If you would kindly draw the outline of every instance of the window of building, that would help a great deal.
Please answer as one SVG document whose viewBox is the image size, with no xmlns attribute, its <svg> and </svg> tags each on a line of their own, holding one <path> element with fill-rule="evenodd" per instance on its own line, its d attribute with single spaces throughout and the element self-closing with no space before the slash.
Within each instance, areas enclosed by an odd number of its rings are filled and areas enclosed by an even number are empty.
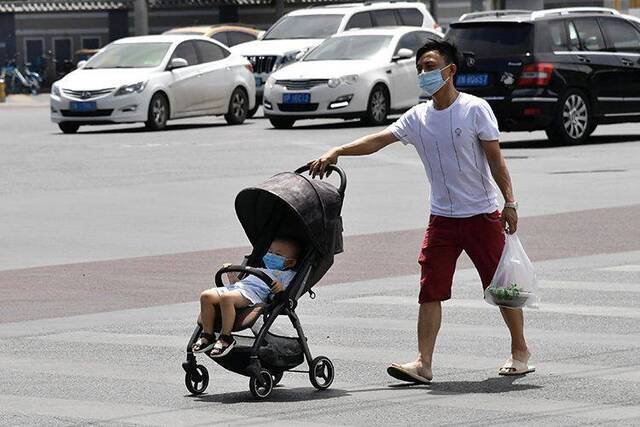
<svg viewBox="0 0 640 427">
<path fill-rule="evenodd" d="M 97 49 L 101 48 L 101 41 L 100 37 L 82 37 L 81 42 L 82 49 Z"/>
<path fill-rule="evenodd" d="M 35 64 L 43 60 L 44 52 L 44 38 L 27 38 L 24 42 L 25 47 L 24 62 L 26 63 Z"/>
</svg>

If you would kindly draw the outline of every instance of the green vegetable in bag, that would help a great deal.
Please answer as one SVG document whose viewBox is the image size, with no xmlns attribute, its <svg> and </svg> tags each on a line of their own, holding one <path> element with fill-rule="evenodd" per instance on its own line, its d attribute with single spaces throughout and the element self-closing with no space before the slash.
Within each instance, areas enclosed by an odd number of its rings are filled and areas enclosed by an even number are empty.
<svg viewBox="0 0 640 427">
<path fill-rule="evenodd" d="M 496 299 L 501 300 L 512 300 L 520 295 L 520 290 L 516 284 L 512 283 L 510 287 L 505 288 L 501 288 L 489 287 L 489 291 Z"/>
</svg>

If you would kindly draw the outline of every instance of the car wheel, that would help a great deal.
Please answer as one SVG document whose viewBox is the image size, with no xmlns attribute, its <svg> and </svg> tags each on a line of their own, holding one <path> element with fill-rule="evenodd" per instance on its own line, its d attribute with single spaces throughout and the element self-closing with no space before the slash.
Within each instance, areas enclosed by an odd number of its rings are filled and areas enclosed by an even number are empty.
<svg viewBox="0 0 640 427">
<path fill-rule="evenodd" d="M 228 124 L 233 125 L 242 124 L 247 117 L 249 109 L 249 99 L 244 89 L 237 87 L 233 92 L 230 98 L 228 112 L 224 116 L 224 117 Z"/>
<path fill-rule="evenodd" d="M 296 120 L 291 118 L 283 117 L 271 117 L 269 119 L 273 127 L 277 129 L 288 129 L 292 128 Z"/>
<path fill-rule="evenodd" d="M 61 131 L 65 134 L 73 134 L 77 132 L 80 126 L 78 123 L 70 122 L 62 122 L 58 124 L 58 125 Z"/>
<path fill-rule="evenodd" d="M 569 145 L 582 143 L 595 129 L 595 124 L 592 117 L 589 103 L 585 94 L 578 90 L 571 89 L 566 92 L 559 103 L 560 107 L 553 122 L 550 127 L 546 129 L 546 133 L 549 139 L 552 143 Z"/>
<path fill-rule="evenodd" d="M 255 106 L 255 107 L 249 110 L 247 114 L 247 118 L 253 118 L 257 111 L 260 106 L 257 102 Z"/>
<path fill-rule="evenodd" d="M 169 106 L 168 101 L 162 93 L 155 93 L 151 99 L 148 111 L 148 117 L 145 123 L 147 129 L 155 131 L 165 129 L 169 114 Z"/>
<path fill-rule="evenodd" d="M 363 117 L 363 122 L 370 125 L 377 125 L 375 126 L 383 125 L 386 121 L 389 110 L 389 98 L 388 93 L 385 87 L 381 85 L 377 85 L 373 89 L 369 97 L 366 114 Z"/>
</svg>

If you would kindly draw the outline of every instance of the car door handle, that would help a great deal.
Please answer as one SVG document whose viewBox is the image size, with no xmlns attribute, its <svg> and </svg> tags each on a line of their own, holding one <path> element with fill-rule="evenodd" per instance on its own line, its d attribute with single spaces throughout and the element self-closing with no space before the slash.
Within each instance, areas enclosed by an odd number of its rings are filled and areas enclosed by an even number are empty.
<svg viewBox="0 0 640 427">
<path fill-rule="evenodd" d="M 633 66 L 633 61 L 627 58 L 621 58 L 621 61 L 623 65 L 628 66 Z"/>
<path fill-rule="evenodd" d="M 589 63 L 592 61 L 588 58 L 584 56 L 580 55 L 577 56 L 577 57 L 580 62 Z"/>
</svg>

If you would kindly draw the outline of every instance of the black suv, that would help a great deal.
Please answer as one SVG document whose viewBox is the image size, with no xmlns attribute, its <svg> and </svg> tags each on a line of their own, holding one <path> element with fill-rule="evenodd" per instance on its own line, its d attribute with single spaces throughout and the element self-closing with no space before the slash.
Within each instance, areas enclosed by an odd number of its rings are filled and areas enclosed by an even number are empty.
<svg viewBox="0 0 640 427">
<path fill-rule="evenodd" d="M 488 101 L 493 109 L 502 130 L 545 130 L 550 140 L 567 144 L 583 142 L 594 130 L 598 124 L 640 121 L 640 21 L 625 16 L 612 9 L 598 8 L 567 8 L 538 11 L 496 11 L 467 14 L 451 25 L 445 37 L 457 45 L 463 56 L 456 78 L 456 86 L 461 90 L 483 98 Z"/>
</svg>

